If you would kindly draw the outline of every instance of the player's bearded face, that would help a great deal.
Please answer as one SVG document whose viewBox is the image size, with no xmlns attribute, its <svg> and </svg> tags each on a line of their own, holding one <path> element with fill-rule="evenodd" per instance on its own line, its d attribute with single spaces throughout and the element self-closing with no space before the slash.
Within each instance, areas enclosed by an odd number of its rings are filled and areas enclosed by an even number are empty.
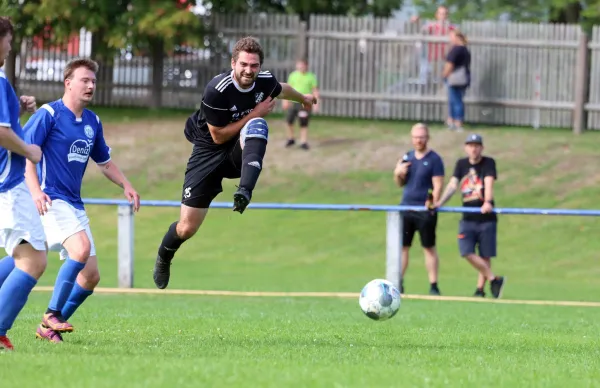
<svg viewBox="0 0 600 388">
<path fill-rule="evenodd" d="M 0 39 L 0 67 L 4 65 L 5 60 L 8 56 L 11 50 L 12 36 L 12 34 L 8 33 L 8 34 Z"/>
<path fill-rule="evenodd" d="M 260 59 L 258 54 L 252 54 L 245 52 L 241 52 L 238 56 L 237 61 L 232 61 L 232 65 L 237 83 L 244 88 L 249 87 L 253 84 L 257 77 L 260 70 Z"/>
<path fill-rule="evenodd" d="M 75 97 L 80 101 L 85 104 L 89 103 L 92 99 L 95 91 L 96 85 L 96 77 L 94 72 L 84 67 L 80 67 L 73 72 L 73 76 L 68 87 L 69 92 L 74 94 Z"/>
</svg>

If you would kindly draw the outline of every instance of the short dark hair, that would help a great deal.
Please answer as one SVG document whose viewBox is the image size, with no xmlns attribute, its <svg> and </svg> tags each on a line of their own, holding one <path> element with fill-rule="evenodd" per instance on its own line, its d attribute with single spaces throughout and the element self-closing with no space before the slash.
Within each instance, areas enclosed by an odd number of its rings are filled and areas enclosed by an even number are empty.
<svg viewBox="0 0 600 388">
<path fill-rule="evenodd" d="M 1 18 L 0 16 L 0 38 L 3 38 L 9 34 L 14 35 L 14 27 L 9 17 L 2 16 Z"/>
<path fill-rule="evenodd" d="M 237 62 L 240 52 L 246 52 L 252 54 L 257 54 L 259 57 L 259 61 L 262 66 L 264 58 L 264 53 L 262 47 L 255 38 L 249 36 L 241 39 L 237 41 L 233 49 L 232 56 L 234 61 Z"/>
<path fill-rule="evenodd" d="M 72 78 L 75 70 L 81 67 L 84 67 L 93 72 L 97 73 L 99 68 L 98 63 L 90 59 L 86 58 L 76 58 L 69 61 L 66 65 L 64 69 L 63 76 L 64 76 L 63 81 L 67 79 Z"/>
</svg>

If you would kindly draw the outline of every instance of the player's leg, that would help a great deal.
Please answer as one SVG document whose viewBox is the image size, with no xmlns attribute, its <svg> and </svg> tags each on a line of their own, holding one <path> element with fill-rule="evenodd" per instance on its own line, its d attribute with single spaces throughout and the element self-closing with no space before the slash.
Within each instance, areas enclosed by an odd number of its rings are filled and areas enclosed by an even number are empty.
<svg viewBox="0 0 600 388">
<path fill-rule="evenodd" d="M 409 264 L 409 253 L 412 243 L 417 227 L 414 216 L 411 212 L 402 212 L 402 223 L 403 221 L 402 230 L 402 256 L 401 277 L 400 292 L 405 294 L 404 283 L 404 277 L 408 268 Z"/>
<path fill-rule="evenodd" d="M 156 286 L 160 289 L 166 288 L 170 279 L 170 266 L 175 254 L 182 244 L 193 236 L 201 226 L 207 214 L 210 202 L 198 205 L 203 207 L 198 208 L 189 206 L 185 204 L 181 205 L 179 220 L 172 223 L 163 238 L 158 251 L 153 273 L 153 278 Z"/>
<path fill-rule="evenodd" d="M 75 284 L 67 301 L 67 302 L 61 311 L 61 315 L 66 319 L 69 319 L 88 297 L 92 295 L 96 287 L 100 281 L 100 275 L 97 257 L 94 252 L 89 258 L 83 270 L 79 273 Z"/>
<path fill-rule="evenodd" d="M 33 245 L 26 240 L 21 240 L 19 245 L 15 246 L 10 253 L 15 260 L 15 267 L 11 272 L 0 289 L 0 350 L 5 349 L 12 350 L 12 346 L 6 335 L 11 328 L 18 315 L 26 304 L 30 293 L 45 270 L 47 261 L 45 247 L 41 250 L 39 245 Z M 7 253 L 11 250 L 7 247 Z"/>
<path fill-rule="evenodd" d="M 479 253 L 483 261 L 491 273 L 491 259 L 497 256 L 497 221 L 490 221 L 488 222 L 479 223 Z M 502 293 L 505 282 L 505 278 L 502 276 L 497 276 L 494 280 L 490 282 L 490 288 L 493 298 L 501 298 Z"/>
<path fill-rule="evenodd" d="M 302 107 L 298 112 L 300 130 L 300 134 L 301 148 L 305 150 L 309 150 L 308 139 L 308 127 L 310 119 L 310 112 Z"/>
<path fill-rule="evenodd" d="M 487 267 L 484 261 L 475 252 L 475 248 L 478 242 L 478 223 L 476 222 L 460 220 L 458 241 L 460 253 L 462 257 L 466 258 L 472 266 L 484 276 L 491 284 L 494 296 L 499 295 L 504 281 L 502 277 L 496 277 L 489 267 Z"/>
<path fill-rule="evenodd" d="M 185 176 L 179 220 L 171 224 L 163 238 L 157 254 L 153 275 L 155 285 L 160 289 L 166 288 L 170 279 L 170 268 L 172 260 L 183 243 L 195 235 L 205 219 L 210 205 L 213 200 L 222 190 L 222 175 L 220 166 L 224 161 L 225 155 L 217 160 L 203 158 L 201 149 L 192 154 Z"/>
<path fill-rule="evenodd" d="M 77 275 L 66 301 L 60 306 L 60 313 L 56 315 L 66 322 L 73 314 L 78 307 L 92 294 L 94 289 L 100 281 L 100 277 L 94 242 L 90 227 L 89 220 L 85 211 L 76 209 L 75 213 L 80 223 L 84 228 L 84 232 L 89 242 L 89 253 L 84 266 Z M 43 322 L 38 328 L 36 332 L 36 338 L 43 339 L 56 343 L 62 342 L 63 339 L 59 331 L 55 331 Z M 61 259 L 65 260 L 70 260 L 67 249 L 61 249 Z"/>
<path fill-rule="evenodd" d="M 247 206 L 251 202 L 252 193 L 258 180 L 260 174 L 263 167 L 263 160 L 266 150 L 268 139 L 268 123 L 262 118 L 256 118 L 248 121 L 241 131 L 240 136 L 240 144 L 242 148 L 242 158 L 241 175 L 239 187 L 234 196 L 234 210 L 243 213 Z"/>
<path fill-rule="evenodd" d="M 287 133 L 288 139 L 286 143 L 286 147 L 293 146 L 295 144 L 294 125 L 295 120 L 298 113 L 298 109 L 296 103 L 290 103 L 290 106 L 287 111 L 286 117 Z"/>
<path fill-rule="evenodd" d="M 182 244 L 193 236 L 200 227 L 207 213 L 211 202 L 222 190 L 222 181 L 223 177 L 220 166 L 226 161 L 227 152 L 218 153 L 210 152 L 196 145 L 193 150 L 187 165 L 183 186 L 179 219 L 171 224 L 162 239 L 157 255 L 153 273 L 155 285 L 160 289 L 166 288 L 170 278 L 170 266 L 175 254 Z"/>
<path fill-rule="evenodd" d="M 425 264 L 428 274 L 430 285 L 430 295 L 440 295 L 440 291 L 438 285 L 439 257 L 436 248 L 437 213 L 423 212 L 419 228 L 421 244 L 424 250 Z"/>
<path fill-rule="evenodd" d="M 0 260 L 0 288 L 4 282 L 10 273 L 11 273 L 15 266 L 15 262 L 13 257 L 11 256 L 7 256 Z"/>
<path fill-rule="evenodd" d="M 52 205 L 42 219 L 48 242 L 49 249 L 53 251 L 60 251 L 63 263 L 58 271 L 52 295 L 47 309 L 42 318 L 41 326 L 51 329 L 59 333 L 73 331 L 73 326 L 62 317 L 61 312 L 73 289 L 78 274 L 84 267 L 90 255 L 91 249 L 91 243 L 86 231 L 86 227 L 89 222 L 84 211 L 75 208 L 67 202 L 60 200 L 55 200 Z M 82 220 L 80 213 L 85 214 Z"/>
<path fill-rule="evenodd" d="M 15 265 L 0 288 L 0 349 L 12 350 L 12 345 L 6 336 L 7 332 L 11 329 L 16 318 L 26 303 L 29 295 L 46 268 L 46 247 L 44 231 L 37 210 L 24 182 L 8 192 L 0 193 L 0 211 L 2 215 L 0 219 L 0 247 L 4 247 L 8 255 L 14 258 Z"/>
</svg>

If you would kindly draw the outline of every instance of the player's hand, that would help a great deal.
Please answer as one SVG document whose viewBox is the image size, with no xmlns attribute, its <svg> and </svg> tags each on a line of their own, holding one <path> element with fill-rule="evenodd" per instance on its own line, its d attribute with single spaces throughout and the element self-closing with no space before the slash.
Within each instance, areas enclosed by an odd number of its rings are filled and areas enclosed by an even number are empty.
<svg viewBox="0 0 600 388">
<path fill-rule="evenodd" d="M 37 208 L 39 214 L 42 215 L 46 214 L 48 212 L 48 208 L 51 206 L 52 202 L 49 196 L 41 190 L 40 190 L 36 192 L 32 192 L 32 197 Z"/>
<path fill-rule="evenodd" d="M 490 213 L 493 211 L 493 207 L 489 202 L 485 202 L 482 206 L 481 209 L 481 213 L 486 214 L 486 213 Z"/>
<path fill-rule="evenodd" d="M 304 108 L 305 109 L 309 111 L 312 109 L 313 105 L 317 104 L 317 99 L 314 95 L 310 94 L 306 94 L 304 95 L 303 96 L 303 100 L 302 104 Z"/>
<path fill-rule="evenodd" d="M 20 102 L 21 112 L 26 111 L 30 113 L 32 113 L 36 111 L 37 107 L 36 101 L 34 96 L 26 96 L 24 95 L 20 97 Z"/>
<path fill-rule="evenodd" d="M 402 163 L 402 161 L 399 161 L 396 167 L 396 173 L 397 175 L 405 177 L 406 176 L 408 172 L 408 168 L 409 168 L 411 164 L 410 162 L 406 162 Z"/>
<path fill-rule="evenodd" d="M 128 199 L 129 203 L 133 205 L 133 209 L 135 213 L 136 212 L 139 211 L 140 205 L 140 197 L 139 195 L 131 185 L 128 185 L 124 187 L 124 194 L 127 199 Z"/>
<path fill-rule="evenodd" d="M 41 148 L 37 145 L 33 144 L 29 144 L 28 146 L 27 144 L 27 153 L 26 158 L 35 164 L 39 163 L 42 157 L 42 153 Z"/>
<path fill-rule="evenodd" d="M 268 97 L 266 100 L 260 103 L 254 108 L 254 112 L 260 117 L 264 117 L 270 113 L 274 109 L 276 101 L 271 97 Z"/>
</svg>

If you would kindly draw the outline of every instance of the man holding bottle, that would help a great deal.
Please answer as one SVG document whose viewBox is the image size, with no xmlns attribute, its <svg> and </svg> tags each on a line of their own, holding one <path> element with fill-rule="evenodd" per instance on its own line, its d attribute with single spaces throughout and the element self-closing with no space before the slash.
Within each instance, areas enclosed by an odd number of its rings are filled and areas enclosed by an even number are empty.
<svg viewBox="0 0 600 388">
<path fill-rule="evenodd" d="M 412 206 L 426 206 L 432 210 L 424 211 L 409 211 L 403 212 L 402 261 L 401 281 L 400 292 L 405 293 L 403 281 L 409 261 L 409 251 L 415 234 L 418 230 L 425 257 L 425 262 L 429 277 L 431 295 L 441 295 L 438 286 L 438 276 L 439 260 L 436 248 L 437 213 L 434 209 L 434 204 L 438 202 L 440 198 L 444 180 L 444 166 L 442 158 L 434 151 L 428 148 L 429 130 L 424 123 L 416 123 L 411 130 L 412 143 L 415 148 L 407 153 L 398 162 L 394 171 L 394 180 L 399 187 L 403 187 L 403 194 L 401 205 Z"/>
</svg>

